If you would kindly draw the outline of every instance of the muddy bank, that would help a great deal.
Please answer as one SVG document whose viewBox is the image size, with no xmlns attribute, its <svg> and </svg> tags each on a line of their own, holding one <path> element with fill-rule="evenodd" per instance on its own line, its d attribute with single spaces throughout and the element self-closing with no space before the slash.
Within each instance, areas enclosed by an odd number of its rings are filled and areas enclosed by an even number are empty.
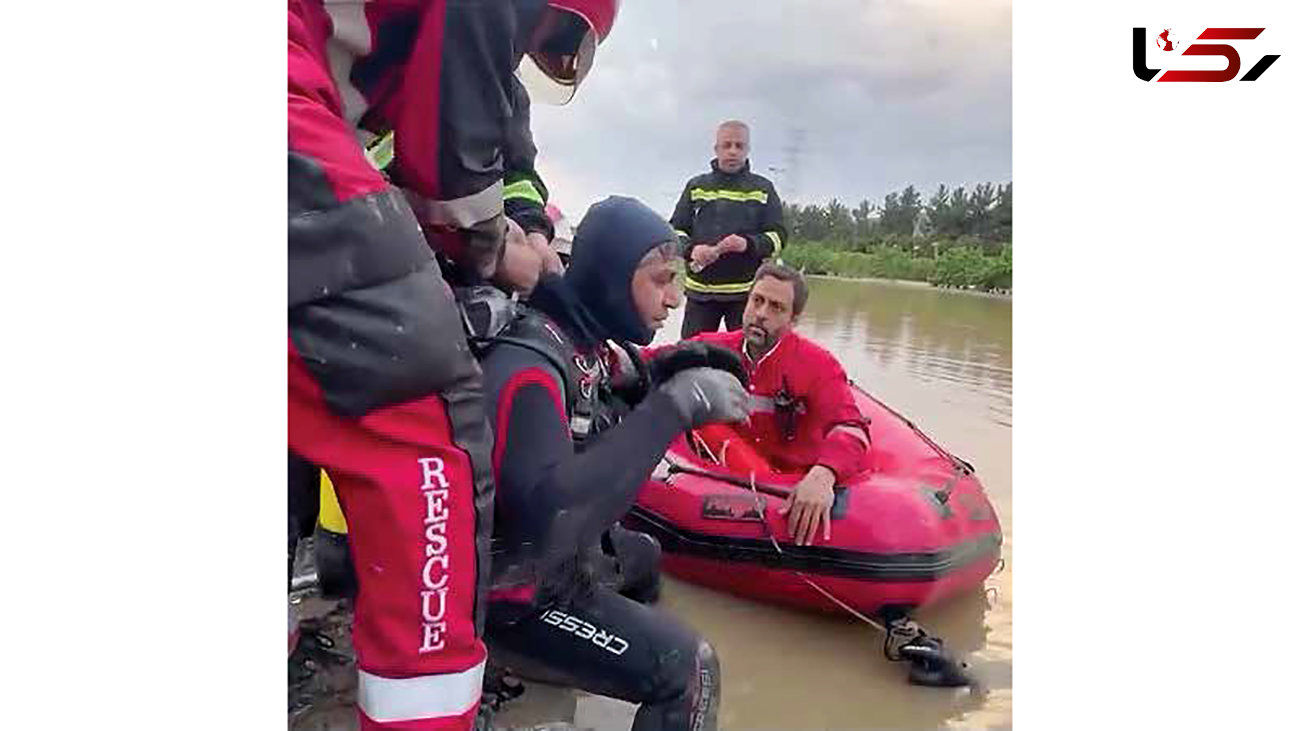
<svg viewBox="0 0 1300 731">
<path fill-rule="evenodd" d="M 303 619 L 304 640 L 290 662 L 289 707 L 289 731 L 356 731 L 356 673 L 350 639 L 351 613 L 346 603 L 302 595 L 296 605 Z M 630 729 L 636 705 L 526 680 L 523 695 L 503 703 L 489 717 L 493 731 L 574 731 L 578 729 Z M 326 643 L 333 647 L 321 647 L 321 635 Z"/>
<path fill-rule="evenodd" d="M 999 299 L 1012 300 L 1012 290 L 996 290 L 988 291 L 971 288 L 966 288 L 935 285 L 927 281 L 868 277 L 854 277 L 830 274 L 804 274 L 806 279 L 821 279 L 837 281 L 869 283 L 880 283 L 913 287 L 924 289 L 933 289 L 937 291 L 959 293 Z"/>
</svg>

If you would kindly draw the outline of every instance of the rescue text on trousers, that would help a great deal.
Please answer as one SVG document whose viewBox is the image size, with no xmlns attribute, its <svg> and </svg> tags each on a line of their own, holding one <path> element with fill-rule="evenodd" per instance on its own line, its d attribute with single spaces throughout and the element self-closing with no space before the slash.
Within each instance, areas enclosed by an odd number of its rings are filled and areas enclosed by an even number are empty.
<svg viewBox="0 0 1300 731">
<path fill-rule="evenodd" d="M 422 641 L 419 654 L 441 651 L 445 645 L 446 622 L 444 618 L 447 605 L 446 597 L 451 569 L 448 552 L 447 521 L 449 517 L 448 500 L 451 485 L 444 474 L 445 463 L 440 457 L 418 459 L 422 469 L 423 482 L 420 488 L 426 500 L 425 533 L 425 551 L 426 559 L 422 571 L 423 590 L 421 594 L 422 620 Z"/>
</svg>

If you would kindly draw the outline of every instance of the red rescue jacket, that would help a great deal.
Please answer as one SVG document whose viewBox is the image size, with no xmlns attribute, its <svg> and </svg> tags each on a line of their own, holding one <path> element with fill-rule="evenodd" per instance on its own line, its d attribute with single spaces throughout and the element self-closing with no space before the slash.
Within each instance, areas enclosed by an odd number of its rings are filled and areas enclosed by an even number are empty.
<svg viewBox="0 0 1300 731">
<path fill-rule="evenodd" d="M 846 375 L 835 357 L 823 348 L 793 331 L 787 332 L 770 351 L 756 362 L 750 360 L 743 347 L 744 333 L 739 330 L 725 333 L 702 333 L 691 339 L 717 344 L 740 354 L 749 374 L 750 390 L 756 404 L 748 425 L 734 425 L 735 429 L 752 443 L 778 471 L 802 473 L 819 464 L 832 469 L 841 485 L 864 470 L 867 443 L 845 430 L 832 431 L 838 426 L 856 427 L 867 433 L 868 423 L 857 407 Z M 788 408 L 779 408 L 780 402 L 788 400 Z"/>
<path fill-rule="evenodd" d="M 447 0 L 374 0 L 367 2 L 288 1 L 288 65 L 289 177 L 288 278 L 290 335 L 333 408 L 349 416 L 457 386 L 477 377 L 477 367 L 463 347 L 459 316 L 432 252 L 442 252 L 466 279 L 491 275 L 502 248 L 509 184 L 522 191 L 543 219 L 544 189 L 509 176 L 531 168 L 534 151 L 528 131 L 527 97 L 513 73 L 518 57 L 516 38 L 537 22 L 509 2 L 451 2 Z M 385 140 L 393 132 L 391 161 L 381 174 L 362 148 L 367 139 Z"/>
</svg>

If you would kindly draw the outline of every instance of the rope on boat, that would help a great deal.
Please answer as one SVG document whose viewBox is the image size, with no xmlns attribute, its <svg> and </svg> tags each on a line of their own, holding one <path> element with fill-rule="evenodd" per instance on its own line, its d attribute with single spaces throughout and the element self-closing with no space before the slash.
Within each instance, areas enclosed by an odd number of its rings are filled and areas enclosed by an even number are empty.
<svg viewBox="0 0 1300 731">
<path fill-rule="evenodd" d="M 794 570 L 795 575 L 821 594 L 857 618 L 882 632 L 890 633 L 885 627 L 852 607 L 819 585 L 801 571 Z M 757 509 L 762 517 L 762 523 L 766 536 L 773 546 L 778 555 L 785 555 L 767 523 L 766 515 L 763 502 L 755 484 L 755 473 L 751 470 L 749 476 L 749 486 L 755 497 Z"/>
<path fill-rule="evenodd" d="M 722 460 L 719 455 L 714 455 L 712 451 L 705 440 L 698 434 L 696 430 L 692 429 L 689 433 L 695 442 L 697 448 L 702 449 L 712 461 L 719 465 L 723 464 Z M 753 474 L 751 471 L 751 482 L 753 478 Z"/>
<path fill-rule="evenodd" d="M 968 475 L 973 475 L 975 471 L 974 466 L 969 462 L 954 455 L 935 442 L 908 418 L 875 397 L 864 389 L 858 387 L 860 391 L 879 406 L 903 422 L 925 443 L 941 455 L 949 460 L 954 467 Z M 851 382 L 852 386 L 858 385 Z"/>
<path fill-rule="evenodd" d="M 904 661 L 910 664 L 909 681 L 915 684 L 936 687 L 972 686 L 977 684 L 966 671 L 967 665 L 944 651 L 942 641 L 929 635 L 916 621 L 905 615 L 888 619 L 882 624 L 856 609 L 820 585 L 799 569 L 790 570 L 810 587 L 857 619 L 883 633 L 883 653 L 890 661 Z M 750 469 L 748 481 L 749 490 L 753 494 L 765 535 L 779 556 L 784 556 L 784 552 L 768 523 L 764 502 L 758 490 L 755 472 Z M 716 463 L 716 458 L 705 446 L 705 450 Z"/>
</svg>

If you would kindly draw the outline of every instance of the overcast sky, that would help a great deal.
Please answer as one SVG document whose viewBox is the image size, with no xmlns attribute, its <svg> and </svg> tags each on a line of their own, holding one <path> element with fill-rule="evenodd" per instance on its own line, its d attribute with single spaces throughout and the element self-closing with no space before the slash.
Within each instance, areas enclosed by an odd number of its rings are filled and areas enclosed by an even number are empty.
<svg viewBox="0 0 1300 731">
<path fill-rule="evenodd" d="M 737 117 L 751 124 L 751 168 L 773 180 L 784 199 L 807 203 L 837 197 L 851 207 L 864 197 L 878 204 L 885 194 L 913 183 L 928 194 L 940 182 L 952 185 L 1011 180 L 1011 0 L 624 0 L 613 32 L 597 51 L 594 68 L 573 101 L 562 107 L 533 104 L 533 130 L 539 151 L 538 166 L 556 204 L 576 223 L 591 203 L 613 193 L 636 196 L 667 216 L 688 177 L 707 170 L 716 123 Z"/>
</svg>

